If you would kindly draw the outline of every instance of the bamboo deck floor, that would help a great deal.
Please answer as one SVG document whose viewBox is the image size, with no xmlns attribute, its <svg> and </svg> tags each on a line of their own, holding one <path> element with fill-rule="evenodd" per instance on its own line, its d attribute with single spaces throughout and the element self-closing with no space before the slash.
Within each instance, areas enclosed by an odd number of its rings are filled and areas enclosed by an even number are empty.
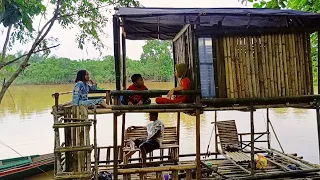
<svg viewBox="0 0 320 180">
<path fill-rule="evenodd" d="M 207 164 L 207 163 L 211 163 L 213 167 L 218 167 L 218 173 L 219 173 L 225 176 L 229 179 L 242 179 L 251 177 L 252 176 L 235 165 L 230 161 L 226 159 L 211 159 L 201 161 Z M 268 165 L 265 169 L 261 170 L 255 170 L 256 177 L 257 176 L 270 175 L 276 173 L 295 171 L 287 168 L 288 165 L 293 164 L 284 158 L 277 156 L 272 157 L 268 157 L 277 163 L 277 165 L 269 161 L 268 160 Z M 320 179 L 320 173 L 310 173 L 306 176 L 302 177 L 271 178 L 274 179 Z M 224 179 L 214 172 L 209 176 L 204 172 L 201 179 Z M 319 165 L 312 165 L 307 162 L 303 164 L 311 168 L 302 167 L 300 166 L 301 170 L 314 169 L 319 168 Z M 156 173 L 147 173 L 147 180 L 156 180 Z M 112 172 L 113 168 L 111 167 L 99 167 L 99 172 L 103 171 L 107 171 Z M 189 164 L 195 164 L 195 161 L 180 161 L 179 163 L 180 165 Z M 249 163 L 240 163 L 241 166 L 250 171 Z M 130 179 L 140 179 L 139 174 L 132 174 Z M 123 175 L 119 175 L 118 179 L 123 179 Z M 162 176 L 163 175 L 170 172 L 162 172 Z M 303 160 L 298 162 L 304 162 Z"/>
</svg>

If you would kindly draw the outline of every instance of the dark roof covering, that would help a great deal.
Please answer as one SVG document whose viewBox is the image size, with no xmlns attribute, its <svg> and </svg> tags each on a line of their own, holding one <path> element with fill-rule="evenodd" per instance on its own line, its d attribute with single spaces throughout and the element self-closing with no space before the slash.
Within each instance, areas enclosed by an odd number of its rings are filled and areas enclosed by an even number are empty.
<svg viewBox="0 0 320 180">
<path fill-rule="evenodd" d="M 260 9 L 246 8 L 119 8 L 115 15 L 121 17 L 124 28 L 128 39 L 150 39 L 154 38 L 165 39 L 173 39 L 178 32 L 182 29 L 183 25 L 194 22 L 199 16 L 199 23 L 201 27 L 211 27 L 218 24 L 219 21 L 222 21 L 222 28 L 236 28 L 240 30 L 252 29 L 253 28 L 257 29 L 276 28 L 292 28 L 290 29 L 299 28 L 320 30 L 320 14 L 291 10 Z"/>
</svg>

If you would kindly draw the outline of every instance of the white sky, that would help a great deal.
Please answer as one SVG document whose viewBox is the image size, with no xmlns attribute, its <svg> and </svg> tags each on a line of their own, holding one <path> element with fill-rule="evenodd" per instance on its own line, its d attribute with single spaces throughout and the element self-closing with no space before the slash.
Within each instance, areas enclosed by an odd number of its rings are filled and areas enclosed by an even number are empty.
<svg viewBox="0 0 320 180">
<path fill-rule="evenodd" d="M 113 41 L 112 18 L 112 14 L 107 15 L 110 20 L 107 27 L 106 26 L 105 31 L 109 36 L 102 38 L 104 44 L 108 47 L 103 50 L 101 57 L 99 51 L 95 50 L 93 46 L 89 43 L 87 49 L 81 50 L 77 48 L 76 37 L 74 36 L 78 33 L 78 29 L 62 29 L 59 24 L 55 24 L 48 36 L 52 36 L 58 38 L 61 45 L 56 49 L 52 50 L 52 55 L 55 55 L 59 57 L 65 57 L 76 60 L 77 59 L 98 58 L 102 57 L 106 55 L 113 55 Z M 192 8 L 203 7 L 207 8 L 224 7 L 246 7 L 236 0 L 160 0 L 140 0 L 141 4 L 145 7 L 185 7 Z M 132 59 L 139 59 L 142 52 L 142 47 L 146 41 L 135 41 L 127 40 L 127 56 Z M 31 46 L 30 44 L 24 45 L 17 44 L 13 48 L 9 53 L 14 53 L 20 50 L 28 50 Z M 5 40 L 5 33 L 0 33 L 0 48 L 2 49 L 4 38 Z M 40 22 L 35 22 L 36 26 Z M 248 3 L 248 7 L 250 7 Z"/>
</svg>

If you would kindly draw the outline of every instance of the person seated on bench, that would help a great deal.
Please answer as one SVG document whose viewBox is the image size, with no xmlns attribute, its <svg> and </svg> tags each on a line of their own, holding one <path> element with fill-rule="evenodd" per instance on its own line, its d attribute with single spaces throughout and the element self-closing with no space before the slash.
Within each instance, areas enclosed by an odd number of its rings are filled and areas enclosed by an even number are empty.
<svg viewBox="0 0 320 180">
<path fill-rule="evenodd" d="M 156 112 L 152 112 L 150 113 L 149 114 L 149 119 L 151 122 L 146 126 L 148 135 L 146 139 L 135 139 L 130 141 L 130 143 L 131 151 L 127 154 L 130 156 L 135 152 L 134 150 L 137 146 L 140 150 L 143 163 L 144 167 L 146 163 L 146 154 L 151 152 L 156 149 L 159 149 L 162 143 L 164 131 L 164 125 L 158 118 L 158 113 Z"/>
<path fill-rule="evenodd" d="M 151 100 L 149 96 L 147 95 L 134 95 L 130 96 L 123 96 L 123 98 L 121 101 L 122 104 L 125 105 L 135 105 L 150 104 L 151 102 Z M 127 90 L 135 90 L 139 91 L 148 90 L 148 88 L 144 85 L 144 81 L 141 75 L 142 74 L 133 74 L 131 77 L 131 79 L 133 84 L 128 87 Z"/>
<path fill-rule="evenodd" d="M 170 90 L 168 93 L 166 98 L 162 97 L 160 97 L 156 98 L 156 103 L 159 104 L 169 104 L 186 103 L 188 100 L 188 96 L 182 95 L 177 95 L 174 99 L 173 97 L 174 91 L 189 90 L 190 90 L 191 85 L 191 81 L 190 80 L 187 76 L 187 72 L 188 70 L 187 65 L 182 63 L 183 64 L 177 64 L 176 66 L 175 75 L 180 81 L 179 86 Z"/>
<path fill-rule="evenodd" d="M 72 105 L 76 106 L 81 105 L 90 106 L 99 105 L 106 108 L 108 106 L 104 100 L 102 98 L 91 100 L 88 99 L 88 92 L 91 90 L 95 90 L 97 89 L 97 85 L 94 81 L 90 80 L 89 74 L 88 71 L 84 70 L 80 70 L 79 72 L 78 70 L 77 76 L 75 81 L 76 83 L 73 90 Z"/>
</svg>

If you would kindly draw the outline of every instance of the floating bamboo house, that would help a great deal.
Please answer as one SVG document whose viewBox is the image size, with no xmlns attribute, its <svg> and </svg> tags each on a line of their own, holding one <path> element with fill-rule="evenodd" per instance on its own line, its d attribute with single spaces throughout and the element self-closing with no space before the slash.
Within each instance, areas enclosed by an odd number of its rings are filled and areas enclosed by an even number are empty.
<svg viewBox="0 0 320 180">
<path fill-rule="evenodd" d="M 255 132 L 253 113 L 257 109 L 280 108 L 286 107 L 316 109 L 317 116 L 319 139 L 320 133 L 319 95 L 315 95 L 313 89 L 313 75 L 310 36 L 320 30 L 320 15 L 316 14 L 289 10 L 257 9 L 242 9 L 224 8 L 220 9 L 172 8 L 118 8 L 113 17 L 115 70 L 116 90 L 98 90 L 90 93 L 102 93 L 110 107 L 109 109 L 78 107 L 59 103 L 59 96 L 65 93 L 54 93 L 55 103 L 53 107 L 55 138 L 55 179 L 86 179 L 97 178 L 98 172 L 106 171 L 112 173 L 114 179 L 163 179 L 163 173 L 171 173 L 171 179 L 263 179 L 320 178 L 320 166 L 305 161 L 297 155 L 286 154 L 271 147 L 270 140 L 272 126 L 267 112 L 267 127 L 265 132 Z M 184 94 L 195 97 L 193 103 L 181 104 L 127 106 L 119 104 L 119 97 L 123 95 L 146 94 L 153 96 L 166 95 L 168 90 L 126 91 L 126 39 L 135 40 L 146 40 L 153 39 L 172 40 L 174 63 L 186 63 L 191 71 L 191 79 L 194 85 L 194 90 L 175 92 L 175 94 Z M 157 112 L 163 113 L 172 112 L 177 113 L 177 126 L 165 128 L 164 143 L 160 148 L 160 156 L 155 156 L 151 153 L 148 159 L 147 167 L 142 168 L 140 158 L 125 158 L 128 138 L 145 136 L 145 130 L 141 127 L 132 131 L 126 130 L 126 113 Z M 224 110 L 240 110 L 250 114 L 250 133 L 239 133 L 233 120 L 217 120 L 217 116 L 213 117 L 215 129 L 215 153 L 201 153 L 200 144 L 200 114 L 204 111 L 220 111 Z M 184 112 L 195 115 L 196 127 L 196 154 L 180 154 L 180 115 Z M 99 114 L 113 113 L 113 145 L 108 147 L 99 147 L 97 143 L 96 128 Z M 269 164 L 261 170 L 256 168 L 255 154 L 262 153 Z M 181 161 L 180 157 L 195 156 L 195 161 Z M 117 116 L 122 116 L 121 132 L 118 132 Z M 93 124 L 94 144 L 90 142 L 90 128 Z M 216 158 L 201 160 L 201 156 L 215 155 Z M 267 143 L 264 147 L 254 146 L 259 142 Z M 243 136 L 250 136 L 250 141 L 244 141 Z M 121 145 L 116 141 L 121 133 Z M 100 159 L 104 150 L 105 160 Z M 233 152 L 230 147 L 238 149 Z M 94 118 L 89 118 L 90 113 Z"/>
</svg>

